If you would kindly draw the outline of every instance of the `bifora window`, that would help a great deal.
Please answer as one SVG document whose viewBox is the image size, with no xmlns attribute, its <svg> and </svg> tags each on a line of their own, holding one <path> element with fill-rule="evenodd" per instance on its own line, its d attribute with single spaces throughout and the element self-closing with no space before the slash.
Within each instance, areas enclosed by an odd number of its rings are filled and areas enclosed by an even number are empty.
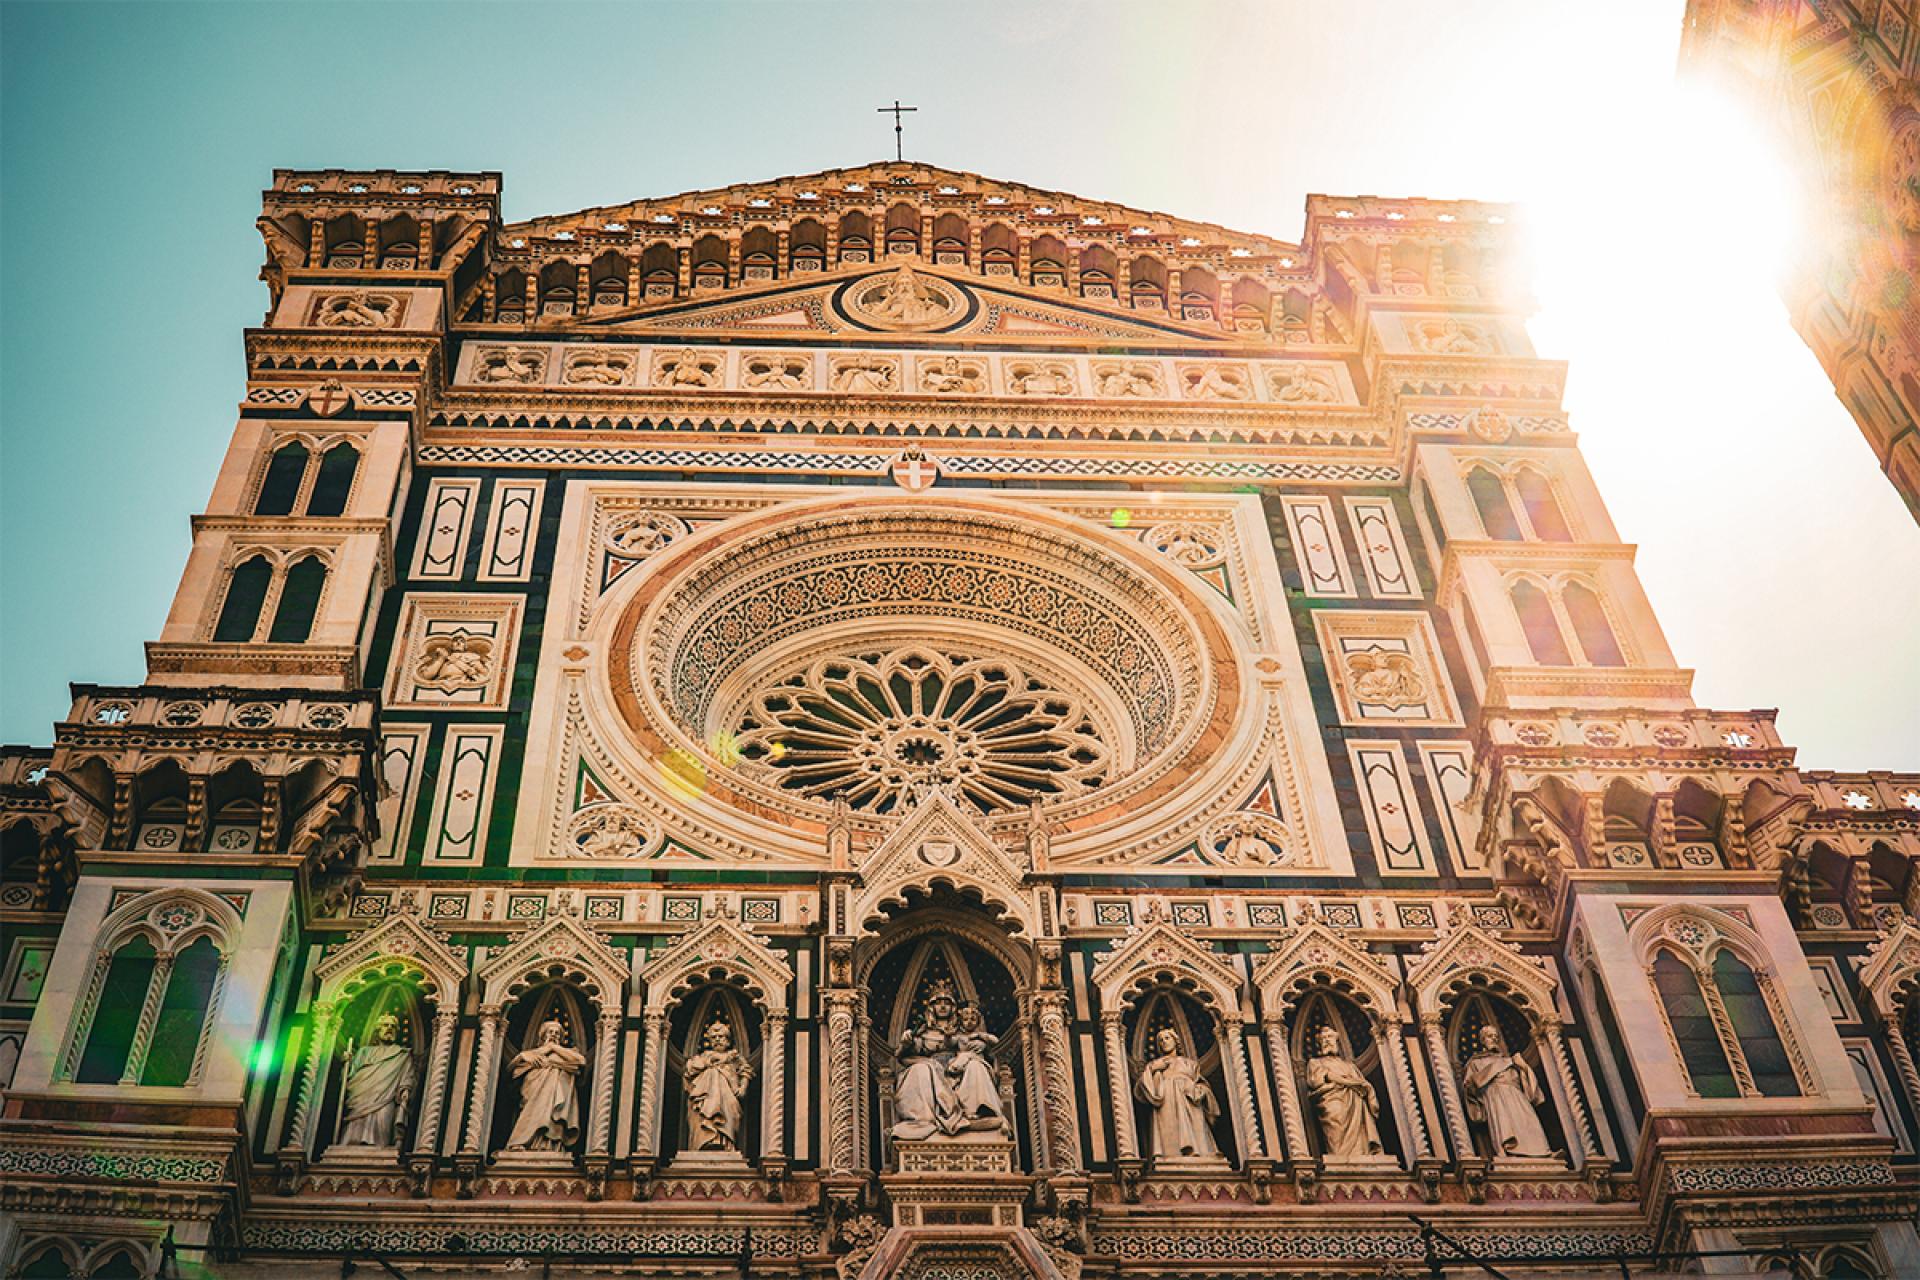
<svg viewBox="0 0 1920 1280">
<path fill-rule="evenodd" d="M 1652 979 L 1694 1093 L 1704 1098 L 1800 1096 L 1802 1090 L 1758 973 L 1725 945 L 1716 948 L 1710 963 L 1696 965 L 1665 945 L 1658 950 L 1652 963 Z"/>
<path fill-rule="evenodd" d="M 79 1083 L 180 1087 L 192 1082 L 226 962 L 214 932 L 220 927 L 206 907 L 187 899 L 167 899 L 152 906 L 96 956 L 93 985 L 74 1039 L 79 1051 L 70 1059 L 70 1078 Z"/>
</svg>

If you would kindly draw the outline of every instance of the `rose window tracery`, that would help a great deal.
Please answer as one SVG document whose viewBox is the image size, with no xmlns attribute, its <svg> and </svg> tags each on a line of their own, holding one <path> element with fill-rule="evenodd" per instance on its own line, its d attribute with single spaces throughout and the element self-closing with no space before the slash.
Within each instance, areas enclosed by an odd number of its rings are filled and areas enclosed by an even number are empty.
<svg viewBox="0 0 1920 1280">
<path fill-rule="evenodd" d="M 1053 685 L 1009 659 L 912 647 L 817 660 L 760 693 L 749 703 L 734 736 L 741 758 L 783 788 L 816 798 L 842 797 L 854 809 L 885 813 L 899 809 L 934 787 L 949 787 L 985 811 L 1019 809 L 1033 800 L 1075 795 L 1106 780 L 1113 755 L 1087 701 Z"/>
<path fill-rule="evenodd" d="M 815 501 L 690 531 L 659 550 L 607 626 L 609 692 L 637 742 L 652 756 L 700 761 L 707 796 L 754 811 L 824 820 L 837 797 L 864 815 L 898 814 L 935 788 L 985 813 L 1021 813 L 1036 799 L 1068 821 L 1196 768 L 1243 707 L 1232 650 L 1184 572 L 1130 538 L 1104 536 L 1069 516 L 967 500 Z"/>
</svg>

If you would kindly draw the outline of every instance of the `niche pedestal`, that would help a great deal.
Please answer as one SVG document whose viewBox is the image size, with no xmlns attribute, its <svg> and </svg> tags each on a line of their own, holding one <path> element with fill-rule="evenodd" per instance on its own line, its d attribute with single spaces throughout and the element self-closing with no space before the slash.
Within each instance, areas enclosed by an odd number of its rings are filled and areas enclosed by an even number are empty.
<svg viewBox="0 0 1920 1280">
<path fill-rule="evenodd" d="M 898 1168 L 880 1179 L 891 1203 L 894 1225 L 901 1227 L 944 1226 L 991 1226 L 1014 1227 L 1022 1225 L 1022 1205 L 1030 1191 L 1031 1179 L 1015 1170 L 1016 1143 L 1003 1133 L 980 1133 L 932 1139 L 894 1141 Z"/>
</svg>

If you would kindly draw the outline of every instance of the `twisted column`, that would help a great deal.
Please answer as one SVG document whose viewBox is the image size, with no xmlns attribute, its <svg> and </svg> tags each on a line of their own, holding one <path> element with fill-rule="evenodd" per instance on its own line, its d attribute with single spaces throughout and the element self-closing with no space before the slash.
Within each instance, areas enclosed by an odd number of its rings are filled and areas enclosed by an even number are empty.
<svg viewBox="0 0 1920 1280">
<path fill-rule="evenodd" d="M 1120 1011 L 1103 1011 L 1100 1018 L 1108 1059 L 1108 1076 L 1110 1103 L 1114 1118 L 1117 1156 L 1122 1159 L 1138 1159 L 1139 1151 L 1132 1101 L 1132 1082 Z"/>
<path fill-rule="evenodd" d="M 592 1156 L 608 1154 L 613 1106 L 614 1073 L 622 1016 L 618 1003 L 620 997 L 615 994 L 605 997 L 607 1007 L 602 1009 L 598 1020 L 593 1067 L 593 1084 L 587 1155 Z"/>
<path fill-rule="evenodd" d="M 457 1002 L 454 1006 L 437 1011 L 434 1019 L 426 1086 L 414 1132 L 413 1151 L 418 1154 L 432 1155 L 443 1111 L 454 1040 L 458 1023 Z"/>
<path fill-rule="evenodd" d="M 164 953 L 157 956 L 130 1044 L 128 1055 L 120 1081 L 120 1085 L 137 1085 L 143 1073 L 151 1043 L 153 1032 L 175 960 L 173 953 Z"/>
<path fill-rule="evenodd" d="M 837 1175 L 852 1175 L 857 1165 L 857 1133 L 855 1127 L 855 1085 L 857 1048 L 855 1041 L 857 992 L 847 989 L 834 989 L 824 993 L 827 1009 L 828 1067 L 826 1074 L 827 1096 L 823 1112 L 826 1122 L 827 1171 Z"/>
<path fill-rule="evenodd" d="M 337 1008 L 332 1002 L 319 1002 L 313 1005 L 311 1031 L 303 1052 L 285 1145 L 305 1151 L 309 1145 L 309 1131 L 319 1063 L 330 1053 L 337 1026 Z"/>
<path fill-rule="evenodd" d="M 1238 1019 L 1230 1015 L 1221 1019 L 1228 1074 L 1228 1086 L 1233 1089 L 1239 1104 L 1238 1109 L 1242 1118 L 1240 1139 L 1244 1160 L 1265 1158 L 1266 1150 L 1260 1119 L 1256 1110 L 1250 1079 L 1250 1070 L 1244 1044 L 1244 1030 Z"/>
<path fill-rule="evenodd" d="M 1441 1017 L 1437 1012 L 1422 1016 L 1421 1025 L 1425 1042 L 1428 1048 L 1447 1126 L 1459 1160 L 1470 1160 L 1475 1153 L 1451 1061 L 1447 1053 Z"/>
<path fill-rule="evenodd" d="M 783 1160 L 785 1155 L 784 1136 L 786 1092 L 785 1061 L 788 1014 L 783 1010 L 768 1012 L 765 1019 L 762 1061 L 762 1161 Z"/>
<path fill-rule="evenodd" d="M 1041 990 L 1035 996 L 1042 1079 L 1042 1093 L 1045 1103 L 1049 1153 L 1052 1167 L 1063 1172 L 1079 1172 L 1082 1168 L 1064 1010 L 1065 994 L 1058 990 Z"/>
<path fill-rule="evenodd" d="M 479 1012 L 479 1030 L 474 1074 L 469 1088 L 469 1105 L 466 1133 L 460 1150 L 465 1154 L 484 1154 L 489 1105 L 491 1101 L 502 1025 L 503 1005 L 490 1003 L 481 1005 Z"/>
<path fill-rule="evenodd" d="M 668 1016 L 666 1009 L 649 1007 L 643 1013 L 643 1039 L 638 1148 L 641 1156 L 652 1157 L 658 1155 L 661 1101 L 663 1085 L 662 1072 Z"/>
<path fill-rule="evenodd" d="M 1287 1158 L 1304 1163 L 1310 1159 L 1302 1108 L 1292 1067 L 1292 1056 L 1282 1021 L 1276 1016 L 1265 1021 L 1264 1026 L 1277 1102 L 1279 1107 Z"/>
<path fill-rule="evenodd" d="M 1920 1074 L 1901 1028 L 1900 1010 L 1896 1008 L 1893 1016 L 1882 1016 L 1882 1024 L 1886 1032 L 1886 1041 L 1895 1063 L 1897 1071 L 1912 1103 L 1920 1109 Z M 1916 883 L 1920 883 L 1920 877 L 1915 877 Z"/>
<path fill-rule="evenodd" d="M 1604 1162 L 1605 1156 L 1597 1136 L 1594 1123 L 1578 1082 L 1560 1026 L 1555 1022 L 1543 1020 L 1537 1033 L 1544 1044 L 1547 1058 L 1558 1074 L 1577 1130 L 1582 1156 L 1582 1167 L 1598 1162 Z"/>
<path fill-rule="evenodd" d="M 1412 1150 L 1410 1154 L 1416 1161 L 1432 1155 L 1431 1141 L 1412 1075 L 1411 1066 L 1404 1039 L 1393 1026 L 1383 1021 L 1376 1029 L 1376 1046 L 1380 1058 L 1390 1072 L 1397 1092 L 1404 1101 L 1409 1123 Z"/>
</svg>

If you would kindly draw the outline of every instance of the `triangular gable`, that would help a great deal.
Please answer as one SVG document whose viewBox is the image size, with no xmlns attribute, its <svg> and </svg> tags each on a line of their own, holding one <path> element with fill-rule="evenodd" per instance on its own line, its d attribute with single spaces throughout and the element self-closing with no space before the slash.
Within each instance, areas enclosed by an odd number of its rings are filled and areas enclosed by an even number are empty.
<svg viewBox="0 0 1920 1280">
<path fill-rule="evenodd" d="M 844 266 L 829 272 L 771 282 L 747 282 L 703 294 L 651 302 L 552 326 L 556 330 L 681 334 L 713 338 L 731 332 L 781 337 L 859 334 L 884 342 L 899 338 L 924 341 L 985 336 L 1035 340 L 1114 340 L 1157 343 L 1192 342 L 1216 346 L 1235 342 L 1235 335 L 1210 326 L 1188 324 L 1164 313 L 1145 317 L 1118 302 L 1086 299 L 930 265 L 921 257 L 906 259 L 915 274 L 957 286 L 972 302 L 949 325 L 897 332 L 873 326 L 846 312 L 846 286 L 898 271 L 901 261 Z"/>
<path fill-rule="evenodd" d="M 769 1013 L 785 1013 L 793 972 L 787 963 L 729 914 L 711 917 L 647 963 L 641 971 L 649 1007 L 670 1008 L 694 987 L 718 973 L 725 980 L 738 981 Z"/>
<path fill-rule="evenodd" d="M 1376 1019 L 1393 1020 L 1395 1013 L 1395 979 L 1376 958 L 1317 918 L 1310 918 L 1280 934 L 1269 953 L 1255 961 L 1254 976 L 1264 1010 L 1285 1011 L 1310 989 L 1325 986 L 1349 998 Z"/>
<path fill-rule="evenodd" d="M 1551 973 L 1482 926 L 1466 918 L 1462 906 L 1450 906 L 1441 937 L 1423 946 L 1421 955 L 1411 963 L 1408 976 L 1419 1016 L 1438 1015 L 1464 988 L 1481 982 L 1515 1001 L 1540 1018 L 1556 1018 L 1553 995 L 1557 982 Z"/>
<path fill-rule="evenodd" d="M 483 1003 L 508 1004 L 534 983 L 551 978 L 572 981 L 591 991 L 603 1011 L 618 1008 L 630 971 L 625 961 L 605 940 L 585 927 L 574 915 L 556 915 L 493 957 L 479 970 Z"/>
<path fill-rule="evenodd" d="M 854 900 L 852 919 L 857 932 L 872 932 L 882 920 L 885 908 L 904 905 L 908 891 L 931 892 L 936 885 L 945 884 L 962 893 L 973 892 L 989 905 L 1006 913 L 1010 922 L 1036 937 L 1041 931 L 1033 896 L 1024 885 L 1024 857 L 1005 850 L 986 833 L 971 812 L 956 804 L 945 791 L 935 790 L 919 803 L 896 828 L 871 850 L 860 867 L 862 885 Z"/>
<path fill-rule="evenodd" d="M 411 911 L 388 915 L 379 925 L 355 935 L 332 950 L 315 969 L 319 999 L 322 1003 L 352 998 L 365 984 L 398 970 L 412 970 L 422 981 L 422 994 L 445 1007 L 456 1001 L 466 973 L 466 964 Z"/>
<path fill-rule="evenodd" d="M 1240 1005 L 1241 980 L 1230 961 L 1175 927 L 1160 914 L 1150 911 L 1147 919 L 1096 960 L 1091 974 L 1103 1012 L 1117 1010 L 1132 1001 L 1139 987 L 1163 981 L 1192 990 L 1220 1016 L 1235 1017 Z"/>
</svg>

